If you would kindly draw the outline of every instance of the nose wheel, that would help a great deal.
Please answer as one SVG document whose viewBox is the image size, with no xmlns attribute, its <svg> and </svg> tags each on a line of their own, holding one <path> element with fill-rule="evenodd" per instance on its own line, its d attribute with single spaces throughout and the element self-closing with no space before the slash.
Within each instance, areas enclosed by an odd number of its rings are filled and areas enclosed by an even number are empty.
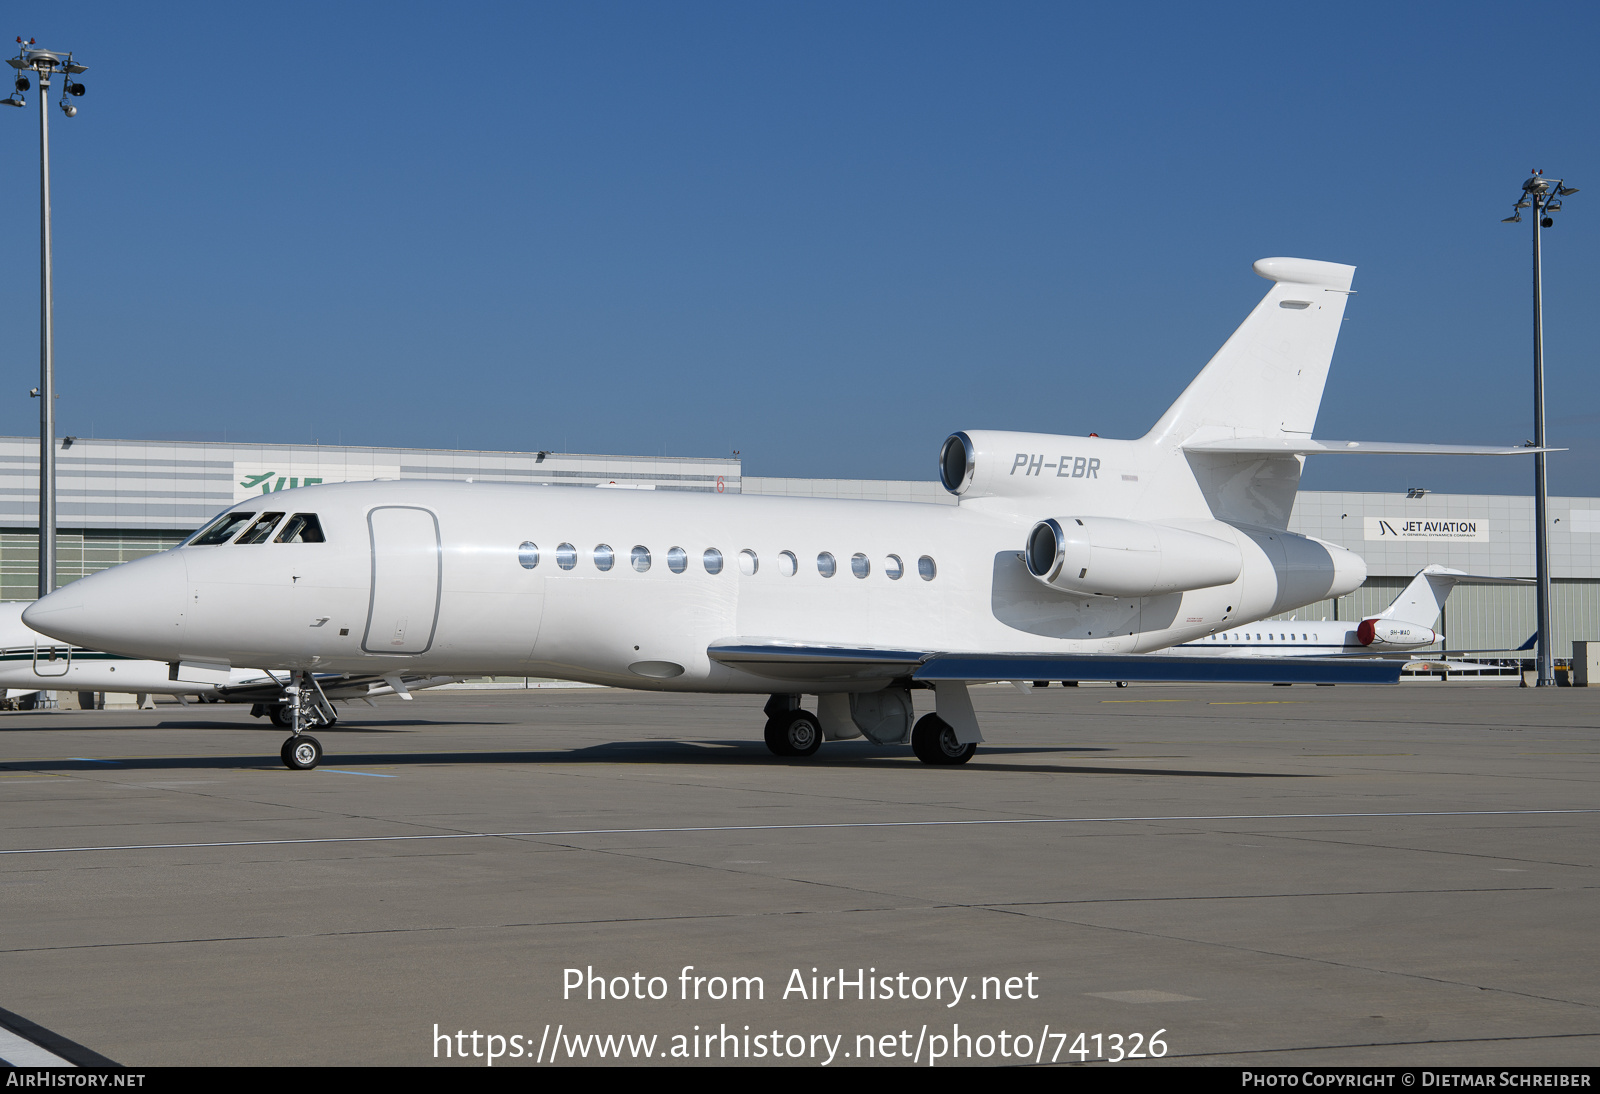
<svg viewBox="0 0 1600 1094">
<path fill-rule="evenodd" d="M 321 762 L 323 751 L 320 742 L 315 738 L 305 734 L 289 737 L 284 743 L 280 752 L 282 760 L 288 768 L 296 770 L 309 770 L 314 768 Z"/>
<path fill-rule="evenodd" d="M 337 720 L 336 714 L 310 672 L 299 671 L 291 676 L 289 684 L 284 687 L 285 702 L 268 712 L 276 724 L 285 724 L 293 733 L 284 743 L 279 754 L 286 767 L 294 770 L 311 770 L 319 764 L 324 754 L 320 741 L 303 731 L 318 724 L 330 726 Z"/>
</svg>

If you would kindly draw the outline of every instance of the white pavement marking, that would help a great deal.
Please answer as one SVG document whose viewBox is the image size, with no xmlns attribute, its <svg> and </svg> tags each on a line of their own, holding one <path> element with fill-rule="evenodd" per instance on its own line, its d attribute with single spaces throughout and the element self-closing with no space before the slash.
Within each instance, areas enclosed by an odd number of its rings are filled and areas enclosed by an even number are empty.
<svg viewBox="0 0 1600 1094">
<path fill-rule="evenodd" d="M 75 1067 L 76 1065 L 46 1050 L 3 1027 L 0 1027 L 0 1060 L 15 1067 Z"/>
<path fill-rule="evenodd" d="M 1203 1001 L 1196 997 L 1153 989 L 1137 989 L 1120 991 L 1086 993 L 1087 995 L 1130 1004 L 1169 1003 Z"/>
<path fill-rule="evenodd" d="M 261 840 L 33 848 L 0 850 L 0 856 L 78 852 L 306 845 L 338 843 L 427 841 L 431 840 L 559 837 L 607 835 L 712 833 L 726 832 L 1004 825 L 1252 821 L 1279 820 L 1586 815 L 1600 813 L 1600 809 L 1549 809 L 1545 810 L 1486 810 L 1238 815 L 980 819 L 817 823 L 565 830 L 446 833 L 358 837 L 332 837 Z"/>
</svg>

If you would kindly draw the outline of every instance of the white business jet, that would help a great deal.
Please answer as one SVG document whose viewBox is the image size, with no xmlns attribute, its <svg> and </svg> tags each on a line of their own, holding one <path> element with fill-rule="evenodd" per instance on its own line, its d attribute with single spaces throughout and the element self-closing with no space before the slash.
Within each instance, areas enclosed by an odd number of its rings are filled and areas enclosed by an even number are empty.
<svg viewBox="0 0 1600 1094">
<path fill-rule="evenodd" d="M 28 602 L 0 603 L 0 696 L 30 708 L 41 691 L 167 695 L 215 702 L 250 703 L 256 716 L 267 716 L 275 725 L 290 726 L 284 688 L 291 682 L 287 674 L 277 676 L 259 669 L 230 668 L 223 682 L 177 681 L 167 662 L 135 659 L 98 650 L 52 641 L 25 625 L 21 618 Z M 367 700 L 396 692 L 388 682 L 369 673 L 362 676 L 328 675 L 318 683 L 328 700 Z M 401 681 L 403 693 L 453 681 L 456 677 L 419 677 L 410 674 Z M 309 712 L 318 725 L 332 725 L 338 718 L 331 701 Z"/>
<path fill-rule="evenodd" d="M 1383 611 L 1357 621 L 1315 621 L 1269 620 L 1208 635 L 1199 640 L 1173 645 L 1170 653 L 1222 656 L 1395 657 L 1438 643 L 1446 637 L 1436 630 L 1450 591 L 1458 584 L 1497 585 L 1533 585 L 1532 579 L 1478 576 L 1436 564 L 1423 568 Z M 1488 650 L 1457 650 L 1454 654 L 1501 652 Z M 1532 638 L 1523 648 L 1531 648 Z"/>
<path fill-rule="evenodd" d="M 970 682 L 1042 679 L 1394 683 L 1400 665 L 1381 661 L 1138 656 L 1355 590 L 1367 569 L 1349 550 L 1285 530 L 1306 454 L 1319 453 L 1525 454 L 1533 449 L 1317 441 L 1310 438 L 1355 268 L 1327 262 L 1272 257 L 1254 265 L 1273 288 L 1150 432 L 1136 441 L 978 430 L 953 434 L 940 451 L 941 477 L 958 505 L 419 481 L 324 484 L 242 502 L 175 549 L 87 577 L 39 601 L 24 614 L 29 626 L 65 641 L 171 663 L 178 680 L 222 679 L 237 664 L 293 673 L 284 763 L 298 769 L 317 765 L 322 745 L 303 731 L 320 698 L 316 673 L 554 676 L 633 689 L 767 694 L 765 741 L 776 755 L 811 755 L 822 741 L 864 736 L 877 744 L 906 742 L 928 764 L 965 763 L 982 737 L 968 692 Z M 932 689 L 937 711 L 913 723 L 912 689 Z M 801 708 L 801 695 L 817 695 L 816 713 Z"/>
</svg>

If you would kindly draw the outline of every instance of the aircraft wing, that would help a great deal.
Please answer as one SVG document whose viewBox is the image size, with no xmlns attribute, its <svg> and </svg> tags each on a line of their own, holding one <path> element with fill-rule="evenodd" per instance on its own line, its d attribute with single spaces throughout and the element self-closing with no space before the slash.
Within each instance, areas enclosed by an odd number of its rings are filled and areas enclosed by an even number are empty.
<svg viewBox="0 0 1600 1094">
<path fill-rule="evenodd" d="M 1441 657 L 1433 660 L 1469 655 L 1519 653 L 1534 649 L 1539 634 L 1535 632 L 1519 646 L 1515 647 L 1486 648 L 1474 649 L 1453 649 L 1437 651 Z M 1417 655 L 1414 660 L 1430 660 L 1424 655 Z"/>
<path fill-rule="evenodd" d="M 813 683 L 862 683 L 907 678 L 921 682 L 954 681 L 981 682 L 1024 680 L 1164 682 L 1179 683 L 1398 683 L 1403 660 L 1324 658 L 1235 658 L 1215 656 L 1116 654 L 965 653 L 768 644 L 727 643 L 710 646 L 708 656 L 719 663 L 767 677 Z"/>
<path fill-rule="evenodd" d="M 767 677 L 829 683 L 885 680 L 913 676 L 929 655 L 921 652 L 838 647 L 756 643 L 752 644 L 719 644 L 708 647 L 708 656 L 719 663 Z"/>
<path fill-rule="evenodd" d="M 373 674 L 337 674 L 315 678 L 328 700 L 364 699 L 393 693 L 394 689 L 384 676 Z M 278 703 L 284 700 L 284 685 L 267 673 L 259 679 L 218 687 L 215 693 L 224 701 L 234 703 Z M 419 690 L 457 681 L 459 676 L 404 676 L 400 678 L 408 691 Z"/>
</svg>

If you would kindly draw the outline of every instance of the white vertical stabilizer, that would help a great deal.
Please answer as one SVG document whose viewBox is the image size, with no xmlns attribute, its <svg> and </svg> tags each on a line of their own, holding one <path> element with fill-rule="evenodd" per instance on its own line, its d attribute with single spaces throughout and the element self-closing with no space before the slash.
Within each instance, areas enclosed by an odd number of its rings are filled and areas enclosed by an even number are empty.
<svg viewBox="0 0 1600 1094">
<path fill-rule="evenodd" d="M 1255 273 L 1274 282 L 1273 287 L 1150 432 L 1149 439 L 1166 443 L 1249 437 L 1309 437 L 1314 425 L 1354 274 L 1354 266 L 1296 258 L 1264 258 L 1254 264 Z"/>
<path fill-rule="evenodd" d="M 1430 629 L 1437 627 L 1444 605 L 1458 578 L 1467 576 L 1464 572 L 1437 565 L 1431 565 L 1418 572 L 1412 580 L 1376 618 L 1411 624 Z"/>
<path fill-rule="evenodd" d="M 1470 575 L 1462 571 L 1435 564 L 1421 569 L 1390 605 L 1373 618 L 1412 624 L 1431 629 L 1437 628 L 1445 603 L 1453 588 L 1459 584 L 1490 585 L 1513 585 L 1532 584 L 1529 579 Z"/>
<path fill-rule="evenodd" d="M 1176 455 L 1182 450 L 1213 518 L 1285 530 L 1303 469 L 1303 456 L 1292 454 L 1195 452 L 1193 445 L 1224 441 L 1308 441 L 1314 426 L 1354 274 L 1354 266 L 1297 258 L 1264 258 L 1253 264 L 1256 274 L 1273 282 L 1272 288 L 1145 437 L 1145 442 Z"/>
</svg>

